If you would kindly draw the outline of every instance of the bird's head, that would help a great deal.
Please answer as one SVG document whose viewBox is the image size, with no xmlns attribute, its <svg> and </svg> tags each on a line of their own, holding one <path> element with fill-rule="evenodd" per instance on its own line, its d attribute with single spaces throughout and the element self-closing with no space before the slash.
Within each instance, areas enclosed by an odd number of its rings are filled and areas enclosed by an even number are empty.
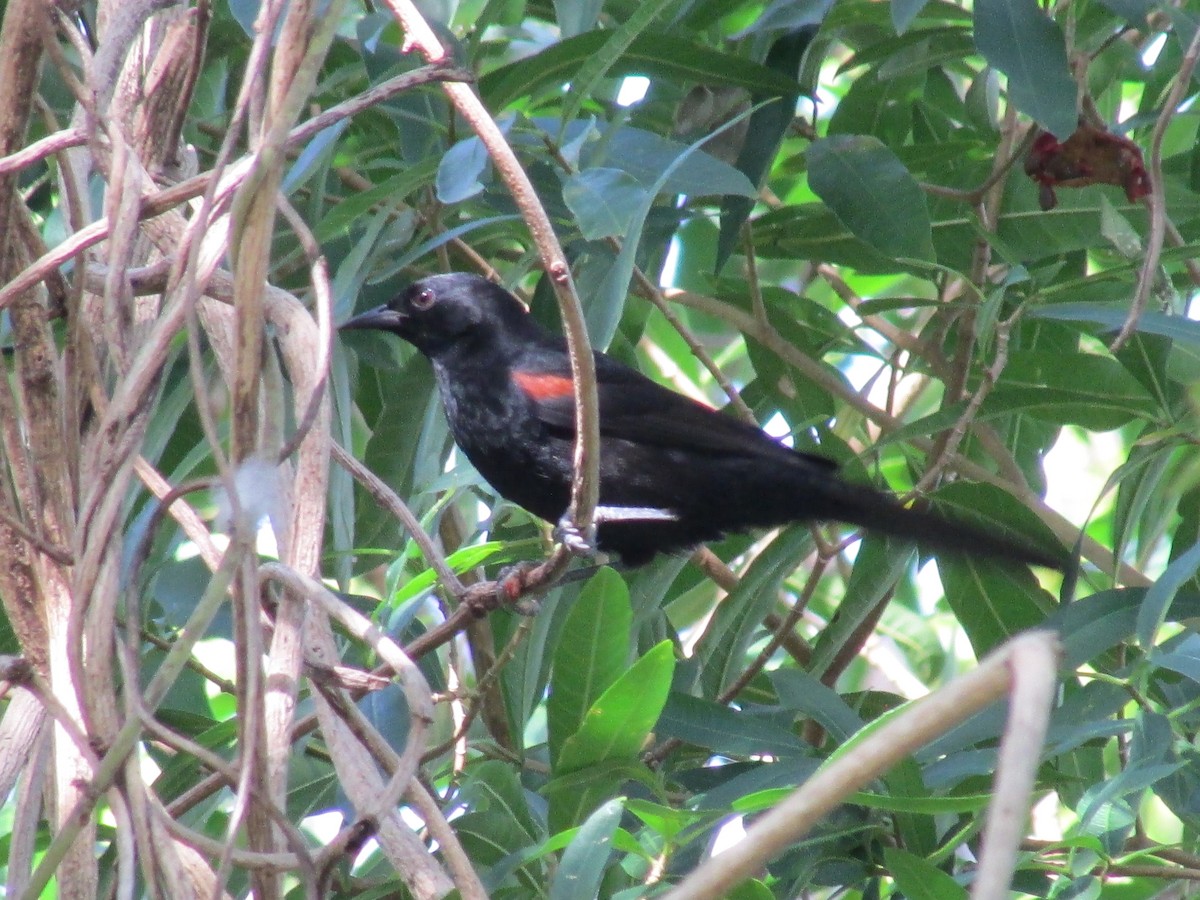
<svg viewBox="0 0 1200 900">
<path fill-rule="evenodd" d="M 528 328 L 532 323 L 520 302 L 505 289 L 479 276 L 463 273 L 450 273 L 421 279 L 402 291 L 386 304 L 354 316 L 340 326 L 340 330 L 380 330 L 398 335 L 432 359 L 456 347 L 492 340 L 498 335 Z"/>
</svg>

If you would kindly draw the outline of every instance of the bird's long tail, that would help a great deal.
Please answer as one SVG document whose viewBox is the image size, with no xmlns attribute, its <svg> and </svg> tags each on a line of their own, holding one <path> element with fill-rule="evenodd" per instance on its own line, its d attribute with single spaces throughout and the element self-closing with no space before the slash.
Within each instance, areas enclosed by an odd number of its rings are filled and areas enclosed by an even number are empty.
<svg viewBox="0 0 1200 900">
<path fill-rule="evenodd" d="M 988 527 L 930 509 L 903 505 L 893 497 L 868 487 L 841 482 L 836 489 L 837 497 L 832 499 L 832 518 L 873 531 L 912 540 L 924 549 L 1004 559 L 1066 571 L 1071 564 L 1069 554 L 1058 546 L 1046 547 L 1037 546 L 1017 536 L 1001 531 L 999 526 Z"/>
</svg>

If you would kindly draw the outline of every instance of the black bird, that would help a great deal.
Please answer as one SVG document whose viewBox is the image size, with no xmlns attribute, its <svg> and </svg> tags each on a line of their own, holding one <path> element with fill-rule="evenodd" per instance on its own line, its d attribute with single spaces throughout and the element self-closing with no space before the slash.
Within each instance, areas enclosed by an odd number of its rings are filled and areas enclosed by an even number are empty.
<svg viewBox="0 0 1200 900">
<path fill-rule="evenodd" d="M 891 495 L 841 479 L 834 462 L 818 455 L 794 451 L 759 429 L 667 389 L 603 353 L 594 352 L 598 383 L 600 442 L 597 538 L 599 549 L 618 554 L 625 565 L 642 565 L 659 553 L 688 549 L 724 534 L 800 521 L 834 520 L 913 540 L 927 549 L 970 553 L 1063 568 L 1066 556 L 1057 549 L 1047 551 L 929 511 L 904 507 Z M 558 523 L 568 504 L 573 471 L 574 394 L 565 340 L 546 331 L 510 292 L 480 277 L 455 272 L 421 279 L 386 304 L 352 318 L 340 328 L 388 331 L 411 343 L 431 361 L 454 441 L 498 494 L 548 521 Z"/>
</svg>

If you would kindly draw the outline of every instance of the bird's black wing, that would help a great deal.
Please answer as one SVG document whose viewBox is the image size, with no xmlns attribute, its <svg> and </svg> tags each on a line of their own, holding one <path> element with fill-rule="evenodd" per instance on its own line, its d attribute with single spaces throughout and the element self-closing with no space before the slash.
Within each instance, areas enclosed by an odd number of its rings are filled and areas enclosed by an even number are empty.
<svg viewBox="0 0 1200 900">
<path fill-rule="evenodd" d="M 793 451 L 754 426 L 717 411 L 656 383 L 640 373 L 606 356 L 596 354 L 596 360 L 600 429 L 603 437 L 627 440 L 642 445 L 681 449 L 695 453 L 707 453 L 758 458 L 775 464 L 794 465 L 803 461 L 826 471 L 836 470 L 837 464 L 822 456 Z M 574 435 L 575 404 L 570 372 L 555 360 L 535 369 L 513 371 L 514 381 L 533 402 L 538 419 L 557 430 Z"/>
</svg>

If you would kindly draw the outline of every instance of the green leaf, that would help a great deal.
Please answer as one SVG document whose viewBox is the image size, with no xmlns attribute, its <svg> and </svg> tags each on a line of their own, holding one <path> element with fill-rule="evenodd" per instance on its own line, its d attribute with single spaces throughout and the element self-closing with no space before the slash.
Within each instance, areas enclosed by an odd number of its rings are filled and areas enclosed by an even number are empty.
<svg viewBox="0 0 1200 900">
<path fill-rule="evenodd" d="M 998 216 L 996 236 L 988 239 L 1002 248 L 1009 259 L 1031 263 L 1075 251 L 1107 245 L 1100 229 L 1100 203 L 1087 191 L 1062 192 L 1059 206 L 1047 213 L 1037 207 L 1037 191 L 1030 179 L 1009 178 L 1004 210 Z M 765 214 L 756 220 L 756 248 L 761 256 L 790 259 L 801 258 L 844 264 L 869 273 L 906 271 L 907 267 L 862 241 L 825 206 L 802 202 Z M 953 212 L 933 217 L 932 236 L 940 264 L 963 272 L 969 267 L 971 248 L 980 235 L 974 217 L 955 207 Z M 1145 217 L 1134 205 L 1117 205 L 1123 213 L 1139 221 Z M 1108 189 L 1097 187 L 1092 192 Z"/>
<path fill-rule="evenodd" d="M 1129 638 L 1134 632 L 1137 613 L 1144 598 L 1145 588 L 1132 588 L 1099 592 L 1063 607 L 1046 621 L 1046 626 L 1059 631 L 1063 645 L 1063 667 L 1075 668 L 1089 662 Z"/>
<path fill-rule="evenodd" d="M 970 794 L 943 796 L 908 797 L 858 791 L 848 796 L 846 802 L 893 813 L 916 813 L 930 815 L 973 813 L 986 809 L 993 799 L 992 794 Z M 751 814 L 772 808 L 792 793 L 795 788 L 773 788 L 745 795 L 731 805 L 732 810 L 744 814 Z"/>
<path fill-rule="evenodd" d="M 743 87 L 752 93 L 775 96 L 798 95 L 800 87 L 796 81 L 742 57 L 716 50 L 685 38 L 660 32 L 645 32 L 634 39 L 622 55 L 608 67 L 609 76 L 640 75 Z M 596 30 L 556 43 L 538 53 L 492 71 L 480 79 L 479 89 L 490 109 L 501 109 L 517 99 L 547 87 L 558 87 L 574 78 L 580 64 L 598 53 L 608 40 L 609 32 Z"/>
<path fill-rule="evenodd" d="M 382 235 L 386 228 L 392 227 L 406 217 L 402 212 L 398 217 L 390 204 L 382 203 L 379 209 L 353 229 L 353 243 L 349 252 L 338 264 L 333 283 L 334 294 L 340 311 L 352 307 L 368 278 L 374 274 L 373 269 L 369 262 L 378 251 Z"/>
<path fill-rule="evenodd" d="M 604 32 L 606 38 L 603 45 L 586 59 L 573 75 L 568 96 L 563 104 L 561 118 L 564 125 L 575 119 L 586 98 L 590 97 L 599 82 L 626 52 L 634 41 L 648 29 L 651 23 L 666 8 L 672 5 L 675 0 L 642 0 L 619 23 L 615 29 Z"/>
<path fill-rule="evenodd" d="M 814 720 L 829 733 L 832 739 L 839 742 L 846 741 L 864 726 L 864 722 L 838 693 L 818 680 L 810 674 L 797 669 L 781 668 L 771 672 L 769 676 L 782 706 Z"/>
<path fill-rule="evenodd" d="M 1006 491 L 992 484 L 958 481 L 947 484 L 930 494 L 929 498 L 936 509 L 961 520 L 974 523 L 988 531 L 1056 552 L 1061 548 L 1061 543 L 1050 528 L 1031 510 Z"/>
<path fill-rule="evenodd" d="M 744 881 L 730 889 L 725 896 L 725 900 L 772 900 L 777 896 L 764 882 L 758 879 L 752 878 Z"/>
<path fill-rule="evenodd" d="M 317 133 L 301 151 L 295 162 L 284 177 L 280 190 L 286 195 L 290 195 L 301 185 L 310 179 L 320 170 L 326 169 L 334 151 L 336 143 L 347 126 L 347 122 L 343 120 Z"/>
<path fill-rule="evenodd" d="M 1119 254 L 1126 259 L 1139 261 L 1143 251 L 1142 240 L 1125 216 L 1121 215 L 1105 196 L 1100 195 L 1102 213 L 1101 220 L 1101 232 Z"/>
<path fill-rule="evenodd" d="M 1169 763 L 1154 763 L 1127 767 L 1109 780 L 1095 785 L 1078 811 L 1079 817 L 1078 828 L 1082 830 L 1093 824 L 1093 819 L 1099 817 L 1101 827 L 1109 827 L 1102 819 L 1115 805 L 1123 819 L 1127 813 L 1119 808 L 1127 807 L 1126 800 L 1170 776 L 1188 763 L 1184 760 L 1176 760 Z"/>
<path fill-rule="evenodd" d="M 588 310 L 588 335 L 598 346 L 607 346 L 621 318 L 643 231 L 655 198 L 671 179 L 672 175 L 690 159 L 709 138 L 730 128 L 748 115 L 748 111 L 731 119 L 706 136 L 688 146 L 662 170 L 646 192 L 641 206 L 633 213 L 619 253 L 605 274 Z"/>
<path fill-rule="evenodd" d="M 1172 561 L 1155 584 L 1148 589 L 1138 614 L 1136 632 L 1139 644 L 1147 650 L 1157 645 L 1159 630 L 1166 620 L 1179 591 L 1200 569 L 1200 542 Z"/>
<path fill-rule="evenodd" d="M 1156 8 L 1156 0 L 1100 0 L 1101 5 L 1127 20 L 1129 24 L 1137 26 L 1145 23 L 1146 15 Z"/>
<path fill-rule="evenodd" d="M 467 812 L 454 820 L 455 832 L 477 868 L 494 867 L 484 874 L 487 881 L 499 881 L 513 875 L 530 890 L 546 881 L 542 866 L 527 863 L 523 852 L 536 845 L 545 834 L 530 810 L 522 787 L 511 767 L 497 761 L 486 761 L 468 767 L 458 798 Z"/>
<path fill-rule="evenodd" d="M 1115 556 L 1122 557 L 1128 544 L 1138 532 L 1141 525 L 1148 521 L 1156 521 L 1158 517 L 1145 518 L 1149 507 L 1165 495 L 1169 496 L 1171 505 L 1175 506 L 1177 498 L 1170 482 L 1171 464 L 1178 449 L 1172 441 L 1141 444 L 1133 447 L 1127 459 L 1109 476 L 1108 483 L 1117 485 L 1117 496 L 1113 514 L 1113 547 Z"/>
<path fill-rule="evenodd" d="M 861 542 L 847 586 L 847 596 L 840 605 L 836 619 L 823 629 L 814 646 L 808 672 L 819 679 L 863 623 L 878 610 L 879 606 L 894 589 L 899 578 L 911 567 L 915 549 L 914 543 L 869 533 Z"/>
<path fill-rule="evenodd" d="M 770 720 L 748 716 L 745 711 L 739 711 L 711 701 L 678 693 L 672 693 L 662 713 L 656 731 L 660 737 L 676 737 L 695 745 L 728 754 L 737 753 L 747 754 L 796 755 L 801 749 L 797 736 L 787 729 Z"/>
<path fill-rule="evenodd" d="M 1114 356 L 1151 396 L 1158 407 L 1164 410 L 1171 409 L 1178 387 L 1170 382 L 1174 380 L 1185 383 L 1197 380 L 1189 377 L 1182 378 L 1172 377 L 1172 357 L 1177 350 L 1193 355 L 1183 344 L 1176 348 L 1175 342 L 1163 337 L 1138 331 L 1130 339 Z"/>
<path fill-rule="evenodd" d="M 1053 606 L 1053 601 L 1029 570 L 982 559 L 945 556 L 938 559 L 938 570 L 946 592 L 947 600 L 968 636 L 976 656 L 980 657 L 1019 632 L 1040 625 Z"/>
<path fill-rule="evenodd" d="M 1149 660 L 1154 666 L 1175 672 L 1200 684 L 1200 647 L 1195 647 L 1195 642 L 1191 641 L 1169 652 L 1160 652 L 1156 650 L 1150 655 Z"/>
<path fill-rule="evenodd" d="M 925 197 L 918 184 L 894 153 L 874 137 L 862 135 L 837 135 L 815 142 L 807 151 L 810 186 L 853 234 L 884 256 L 930 261 L 934 259 L 929 212 Z"/>
<path fill-rule="evenodd" d="M 530 809 L 522 785 L 511 768 L 496 760 L 486 760 L 467 767 L 466 777 L 462 782 L 460 798 L 476 809 L 500 813 L 508 822 L 508 829 L 521 835 L 526 843 L 542 837 L 544 832 L 537 819 Z"/>
<path fill-rule="evenodd" d="M 368 467 L 402 496 L 412 494 L 421 446 L 434 437 L 427 430 L 413 427 L 412 423 L 427 421 L 431 405 L 437 403 L 432 372 L 423 359 L 411 355 L 400 369 L 363 376 L 359 393 L 365 393 L 369 385 L 378 380 L 381 405 L 372 425 L 372 434 L 361 457 Z M 359 547 L 394 546 L 398 540 L 399 528 L 390 512 L 373 502 L 365 502 L 366 494 L 359 491 L 357 495 L 355 533 Z M 382 386 L 384 376 L 393 389 L 385 391 Z"/>
<path fill-rule="evenodd" d="M 755 187 L 761 185 L 777 155 L 782 142 L 793 120 L 800 88 L 797 84 L 797 92 L 782 95 L 777 102 L 757 104 L 770 96 L 757 92 L 751 94 L 751 101 L 756 107 L 750 119 L 746 135 L 736 161 L 737 168 L 745 174 Z M 720 227 L 714 269 L 718 274 L 734 250 L 742 229 L 753 209 L 757 194 L 745 197 L 726 197 L 722 204 Z M 767 54 L 764 66 L 787 77 L 797 72 L 817 32 L 816 28 L 811 26 L 788 31 L 775 40 Z"/>
<path fill-rule="evenodd" d="M 895 813 L 906 813 L 932 815 L 972 813 L 985 810 L 994 799 L 993 794 L 957 794 L 942 796 L 903 796 L 856 792 L 848 802 Z"/>
<path fill-rule="evenodd" d="M 1055 421 L 1071 421 L 1098 430 L 1106 430 L 1123 425 L 1135 417 L 1152 417 L 1158 413 L 1154 400 L 1141 384 L 1118 362 L 1110 357 L 1089 353 L 1031 350 L 1012 353 L 993 391 L 983 405 L 990 411 L 1034 411 Z"/>
<path fill-rule="evenodd" d="M 607 761 L 633 758 L 643 746 L 660 715 L 668 694 L 675 665 L 674 646 L 670 641 L 664 641 L 654 647 L 624 672 L 592 705 L 579 729 L 563 743 L 555 774 L 571 773 Z"/>
<path fill-rule="evenodd" d="M 580 729 L 593 705 L 627 670 L 630 653 L 630 635 L 631 613 L 628 590 L 621 576 L 609 568 L 603 568 L 590 579 L 571 608 L 563 627 L 564 638 L 559 641 L 555 650 L 547 711 L 549 746 L 552 764 L 558 761 L 564 742 Z"/>
<path fill-rule="evenodd" d="M 505 553 L 507 546 L 504 542 L 493 541 L 467 546 L 456 551 L 447 557 L 447 563 L 455 573 L 460 574 L 479 567 Z M 394 607 L 398 607 L 430 590 L 437 582 L 437 573 L 431 569 L 426 569 L 404 582 L 391 597 L 389 602 Z"/>
<path fill-rule="evenodd" d="M 532 623 L 527 637 L 516 650 L 514 657 L 504 674 L 505 707 L 520 732 L 525 730 L 545 713 L 549 680 L 553 672 L 553 656 L 563 642 L 565 622 L 584 586 L 567 584 L 561 591 L 554 591 L 546 597 Z M 510 620 L 506 624 L 510 630 L 497 635 L 497 640 L 507 640 L 517 628 L 517 622 Z M 542 743 L 547 737 L 544 726 L 539 731 L 537 740 Z"/>
<path fill-rule="evenodd" d="M 671 842 L 686 828 L 705 818 L 705 814 L 689 809 L 681 809 L 641 799 L 631 798 L 625 802 L 625 809 L 643 822 L 666 841 Z"/>
<path fill-rule="evenodd" d="M 590 815 L 564 853 L 558 870 L 550 887 L 550 900 L 582 900 L 598 897 L 602 879 L 613 848 L 612 841 L 624 809 L 624 798 L 617 798 L 606 803 Z"/>
<path fill-rule="evenodd" d="M 615 796 L 622 786 L 631 781 L 644 785 L 649 789 L 654 787 L 654 777 L 642 761 L 634 757 L 609 760 L 555 777 L 541 787 L 540 791 L 549 801 L 548 821 L 551 832 L 556 834 L 581 824 L 593 811 Z"/>
<path fill-rule="evenodd" d="M 389 257 L 386 263 L 379 265 L 376 271 L 372 273 L 372 281 L 377 282 L 390 278 L 410 266 L 414 261 L 423 257 L 435 250 L 465 235 L 487 230 L 493 226 L 519 221 L 519 217 L 515 215 L 502 215 L 473 219 L 450 229 L 439 232 L 428 240 L 413 246 L 394 257 Z M 504 228 L 495 230 L 503 232 Z"/>
<path fill-rule="evenodd" d="M 965 900 L 968 894 L 965 888 L 949 875 L 923 858 L 894 847 L 885 847 L 883 851 L 885 865 L 895 881 L 897 889 L 902 892 L 906 900 Z"/>
<path fill-rule="evenodd" d="M 1084 397 L 1091 392 L 1084 390 L 1063 390 L 1045 387 L 1011 386 L 993 391 L 981 408 L 981 418 L 985 420 L 997 416 L 1025 413 L 1045 421 L 1063 424 L 1076 424 L 1095 431 L 1107 431 L 1121 427 L 1148 414 L 1143 404 L 1129 402 L 1129 398 L 1117 396 L 1104 398 L 1092 406 Z"/>
<path fill-rule="evenodd" d="M 693 196 L 708 196 L 720 194 L 737 194 L 755 198 L 758 192 L 742 172 L 698 148 L 713 132 L 690 145 L 639 128 L 623 125 L 603 130 L 596 141 L 589 142 L 580 153 L 580 165 L 585 171 L 590 168 L 619 169 L 634 177 L 652 197 L 664 194 L 687 194 Z M 735 124 L 731 121 L 722 128 Z"/>
<path fill-rule="evenodd" d="M 554 0 L 554 5 L 557 21 L 564 37 L 572 37 L 591 29 L 596 23 L 603 5 L 603 0 Z"/>
<path fill-rule="evenodd" d="M 754 221 L 757 251 L 761 257 L 770 258 L 817 260 L 850 266 L 864 273 L 877 274 L 905 271 L 905 265 L 890 256 L 883 254 L 853 233 L 829 208 L 822 204 L 808 203 L 767 213 Z"/>
<path fill-rule="evenodd" d="M 1008 77 L 1010 95 L 1014 104 L 1048 131 L 1065 139 L 1076 130 L 1078 116 L 1077 87 L 1069 69 L 1064 38 L 1060 27 L 1040 9 L 1036 0 L 975 0 L 974 13 L 976 44 L 988 63 Z"/>
<path fill-rule="evenodd" d="M 700 664 L 700 678 L 705 696 L 717 696 L 735 679 L 745 663 L 744 655 L 749 644 L 770 607 L 774 604 L 779 585 L 811 542 L 811 536 L 806 528 L 798 527 L 785 530 L 754 561 L 742 575 L 735 590 L 719 605 L 694 650 L 693 659 Z"/>
<path fill-rule="evenodd" d="M 928 0 L 892 0 L 891 7 L 892 20 L 897 34 L 903 34 L 921 11 L 926 4 Z"/>
<path fill-rule="evenodd" d="M 563 185 L 563 199 L 573 214 L 583 236 L 589 240 L 598 240 L 606 237 L 624 235 L 629 229 L 631 221 L 645 201 L 646 191 L 634 177 L 619 169 L 605 168 L 593 168 L 574 174 Z"/>
<path fill-rule="evenodd" d="M 489 154 L 479 137 L 472 136 L 457 143 L 446 152 L 439 165 L 435 182 L 436 193 L 439 201 L 448 205 L 464 201 L 482 192 L 484 188 L 481 179 L 490 161 Z"/>
<path fill-rule="evenodd" d="M 1029 312 L 1032 317 L 1064 321 L 1083 321 L 1096 323 L 1114 331 L 1121 328 L 1129 314 L 1128 304 L 1101 304 L 1086 302 L 1067 302 L 1043 306 Z M 1147 310 L 1140 315 L 1137 326 L 1137 331 L 1158 335 L 1200 347 L 1200 322 L 1183 317 Z"/>
<path fill-rule="evenodd" d="M 421 165 L 389 177 L 370 188 L 349 195 L 327 211 L 315 228 L 316 237 L 322 241 L 329 241 L 340 235 L 344 235 L 355 226 L 361 223 L 362 219 L 379 204 L 389 208 L 402 206 L 402 198 L 417 185 L 426 183 L 436 170 L 438 163 L 437 159 L 430 159 Z"/>
</svg>

